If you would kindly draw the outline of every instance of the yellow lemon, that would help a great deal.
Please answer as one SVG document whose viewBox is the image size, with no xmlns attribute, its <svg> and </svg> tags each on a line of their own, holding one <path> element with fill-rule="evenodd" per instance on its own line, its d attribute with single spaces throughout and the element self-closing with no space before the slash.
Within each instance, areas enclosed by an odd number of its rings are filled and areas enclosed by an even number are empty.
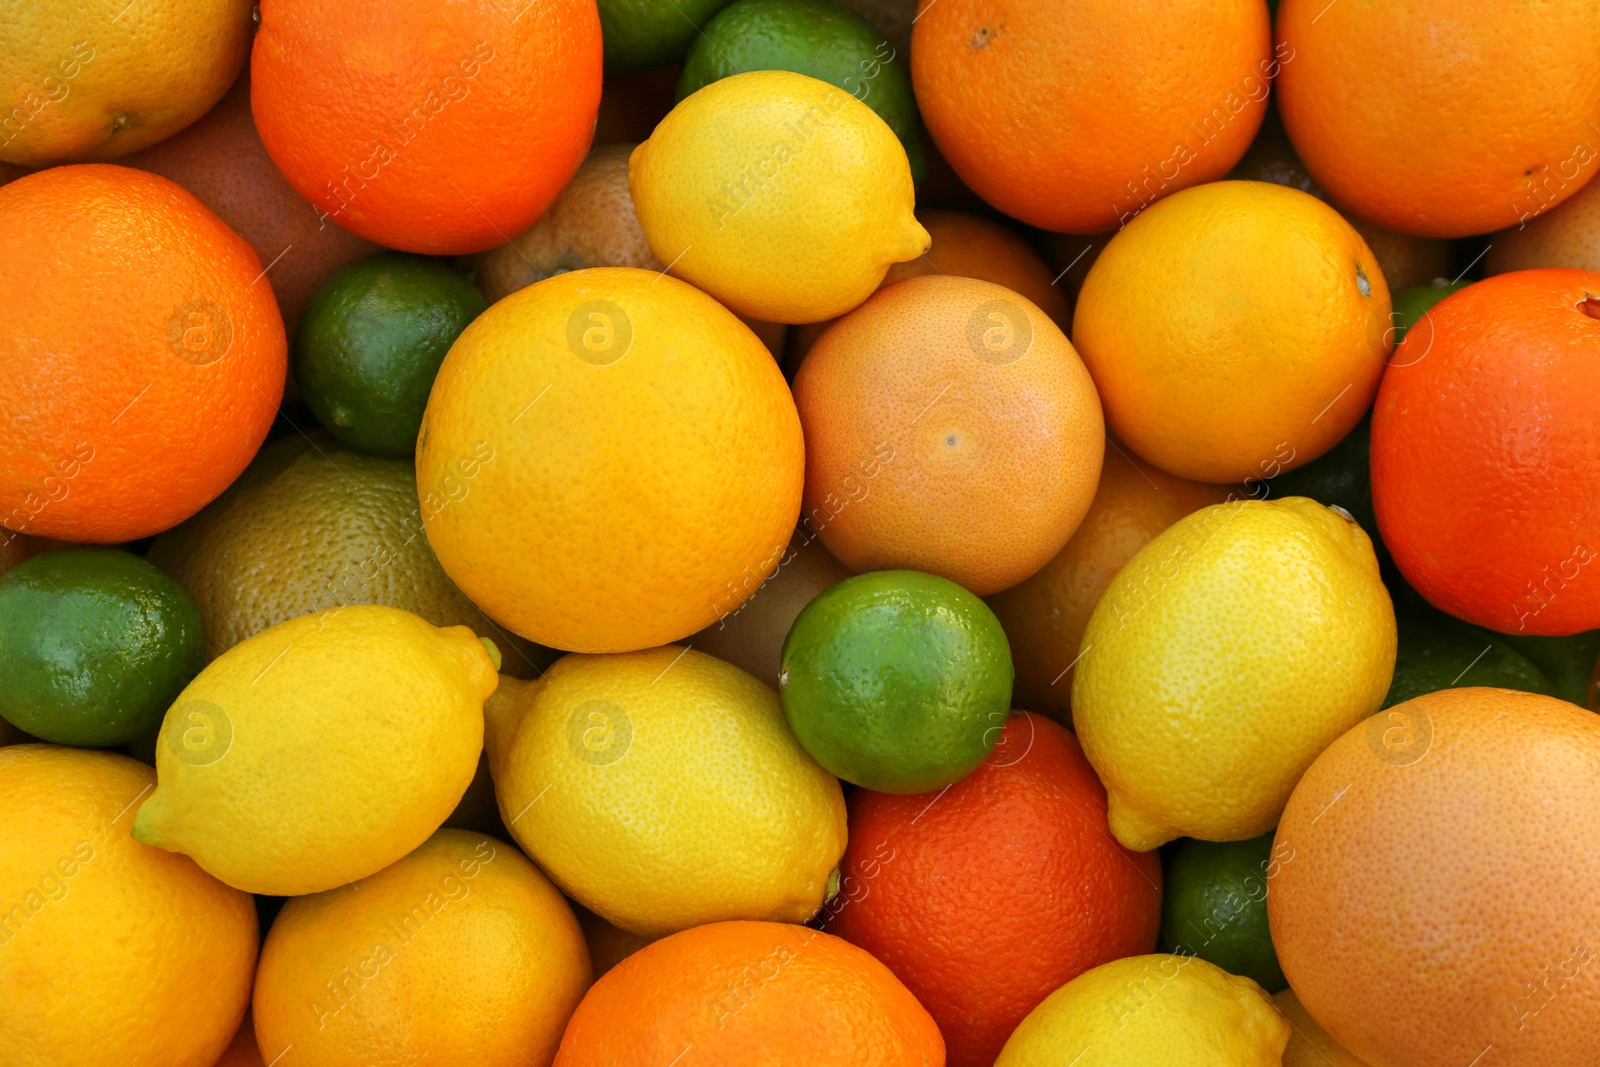
<svg viewBox="0 0 1600 1067">
<path fill-rule="evenodd" d="M 789 728 L 776 692 L 741 670 L 696 650 L 670 647 L 615 655 L 567 655 L 534 684 L 507 680 L 489 707 L 489 752 L 502 818 L 519 845 L 577 902 L 621 929 L 652 938 L 707 923 L 736 919 L 802 922 L 812 917 L 837 885 L 837 865 L 846 844 L 845 809 L 840 784 L 804 751 Z"/>
<path fill-rule="evenodd" d="M 1291 1034 L 1282 1058 L 1282 1067 L 1368 1067 L 1367 1063 L 1337 1043 L 1305 1009 L 1292 989 L 1285 989 L 1273 995 L 1274 1004 L 1291 1026 Z"/>
<path fill-rule="evenodd" d="M 1108 790 L 1110 830 L 1124 846 L 1144 852 L 1180 835 L 1215 841 L 1248 840 L 1273 828 L 1301 774 L 1329 743 L 1379 709 L 1390 683 L 1396 650 L 1395 618 L 1370 540 L 1350 516 L 1304 497 L 1270 501 L 1242 500 L 1212 505 L 1177 521 L 1136 553 L 1112 581 L 1088 620 L 1072 687 L 1072 718 L 1079 741 Z"/>
<path fill-rule="evenodd" d="M 515 292 L 478 317 L 455 341 L 434 382 L 419 437 L 416 470 L 426 536 L 448 576 L 489 616 L 524 637 L 552 647 L 583 652 L 625 652 L 683 639 L 737 609 L 780 563 L 800 510 L 805 445 L 793 398 L 773 358 L 748 327 L 706 295 L 678 280 L 633 268 L 598 268 L 564 273 Z"/>
<path fill-rule="evenodd" d="M 629 184 L 638 218 L 651 248 L 674 274 L 704 290 L 742 316 L 782 323 L 817 322 L 843 314 L 871 296 L 891 264 L 912 259 L 929 249 L 931 238 L 913 214 L 913 182 L 902 143 L 877 114 L 850 94 L 823 81 L 787 71 L 767 70 L 739 74 L 711 83 L 679 103 L 629 158 Z"/>
<path fill-rule="evenodd" d="M 1096 381 L 1109 428 L 1145 460 L 1180 477 L 1213 484 L 1266 478 L 1317 458 L 1344 437 L 1372 404 L 1392 340 L 1390 293 L 1372 252 L 1351 225 L 1326 203 L 1296 189 L 1263 182 L 1223 181 L 1185 189 L 1146 208 L 1108 242 L 1087 273 L 1074 313 L 1072 341 Z"/>
<path fill-rule="evenodd" d="M 122 755 L 42 745 L 17 745 L 0 750 L 0 1061 L 7 1067 L 210 1067 L 222 1053 L 247 1008 L 256 956 L 258 920 L 250 897 L 217 881 L 187 858 L 138 844 L 128 833 L 135 803 L 154 785 L 151 769 Z"/>
<path fill-rule="evenodd" d="M 260 894 L 295 895 L 317 892 L 369 876 L 416 848 L 449 816 L 475 774 L 483 736 L 482 703 L 497 684 L 496 665 L 485 645 L 465 626 L 438 628 L 399 608 L 360 604 L 301 616 L 249 637 L 217 658 L 184 689 L 166 715 L 156 745 L 157 788 L 140 807 L 132 831 L 139 841 L 190 855 L 206 870 L 231 886 Z"/>
<path fill-rule="evenodd" d="M 412 853 L 357 883 L 289 901 L 275 920 L 263 948 L 254 994 L 254 1027 L 265 1060 L 289 1067 L 409 1067 L 422 1063 L 502 1067 L 548 1067 L 566 1023 L 591 981 L 590 960 L 582 933 L 570 906 L 546 877 L 514 847 L 487 835 L 441 829 Z"/>
<path fill-rule="evenodd" d="M 1089 970 L 1053 992 L 1024 1019 L 1005 1045 L 994 1067 L 1278 1067 L 1291 1030 L 1259 986 L 1196 957 L 1154 954 L 1120 959 Z"/>
</svg>

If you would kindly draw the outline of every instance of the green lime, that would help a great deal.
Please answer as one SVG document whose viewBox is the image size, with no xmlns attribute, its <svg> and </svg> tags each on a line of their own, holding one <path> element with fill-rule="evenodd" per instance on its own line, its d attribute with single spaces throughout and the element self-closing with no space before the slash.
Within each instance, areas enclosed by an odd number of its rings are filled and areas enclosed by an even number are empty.
<svg viewBox="0 0 1600 1067">
<path fill-rule="evenodd" d="M 787 70 L 833 84 L 868 104 L 898 136 L 906 152 L 914 182 L 921 184 L 927 166 L 908 62 L 866 18 L 837 0 L 736 0 L 711 19 L 690 45 L 676 91 L 679 100 L 724 77 L 755 70 Z"/>
<path fill-rule="evenodd" d="M 708 20 L 727 4 L 728 0 L 597 0 L 602 34 L 605 73 L 611 75 L 660 69 L 681 63 L 686 50 Z"/>
<path fill-rule="evenodd" d="M 1245 841 L 1219 843 L 1188 839 L 1176 843 L 1169 851 L 1165 873 L 1161 934 L 1163 942 L 1175 953 L 1197 956 L 1230 972 L 1253 980 L 1271 993 L 1288 985 L 1278 962 L 1268 926 L 1267 879 L 1272 863 L 1273 832 L 1260 837 Z"/>
<path fill-rule="evenodd" d="M 941 788 L 974 771 L 1001 737 L 1010 707 L 1013 670 L 1009 647 L 1000 623 L 983 601 L 953 582 L 926 573 L 900 570 L 876 572 L 850 578 L 820 593 L 801 611 L 788 632 L 781 651 L 780 690 L 787 717 L 799 741 L 821 765 L 842 779 L 867 788 L 890 793 L 919 793 Z"/>
<path fill-rule="evenodd" d="M 1372 500 L 1370 469 L 1370 413 L 1329 451 L 1303 466 L 1282 473 L 1265 483 L 1272 499 L 1302 495 L 1325 505 L 1341 507 L 1361 525 L 1377 547 L 1380 543 Z M 1250 494 L 1260 496 L 1260 491 Z"/>
<path fill-rule="evenodd" d="M 1470 281 L 1445 282 L 1440 278 L 1433 283 L 1409 288 L 1392 296 L 1392 319 L 1395 329 L 1394 343 L 1398 344 L 1404 337 L 1406 332 L 1420 320 L 1423 314 L 1446 297 L 1470 285 Z"/>
<path fill-rule="evenodd" d="M 1581 706 L 1587 706 L 1588 686 L 1600 655 L 1600 629 L 1567 636 L 1541 636 L 1521 634 L 1501 634 L 1496 636 L 1526 657 L 1544 673 L 1551 685 L 1549 692 L 1553 695 Z"/>
<path fill-rule="evenodd" d="M 1398 640 L 1393 679 L 1383 707 L 1388 707 L 1421 695 L 1450 687 L 1489 686 L 1550 695 L 1554 690 L 1548 678 L 1534 663 L 1497 637 L 1436 610 L 1421 611 L 1413 607 L 1397 612 Z"/>
<path fill-rule="evenodd" d="M 379 455 L 412 457 L 424 410 L 438 368 L 458 334 L 488 306 L 482 294 L 461 275 L 438 260 L 397 252 L 383 252 L 358 260 L 338 270 L 321 285 L 305 308 L 293 343 L 294 374 L 304 399 L 317 419 L 337 438 L 353 447 Z"/>
<path fill-rule="evenodd" d="M 97 547 L 63 547 L 34 556 L 0 578 L 0 715 L 18 728 L 46 741 L 78 746 L 119 745 L 157 730 L 170 703 L 204 664 L 199 610 L 185 591 L 163 571 L 127 551 Z"/>
</svg>

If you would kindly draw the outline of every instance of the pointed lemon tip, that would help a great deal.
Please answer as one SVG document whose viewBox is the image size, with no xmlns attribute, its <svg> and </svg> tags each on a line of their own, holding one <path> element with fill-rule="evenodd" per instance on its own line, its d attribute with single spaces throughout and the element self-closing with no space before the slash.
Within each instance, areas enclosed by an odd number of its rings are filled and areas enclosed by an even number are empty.
<svg viewBox="0 0 1600 1067">
<path fill-rule="evenodd" d="M 159 786 L 137 811 L 132 826 L 131 835 L 136 841 L 147 846 L 165 848 L 175 822 L 174 814 Z"/>
<path fill-rule="evenodd" d="M 497 672 L 501 669 L 503 662 L 503 658 L 501 653 L 496 644 L 489 638 L 480 636 L 479 640 L 492 662 L 493 666 Z"/>
<path fill-rule="evenodd" d="M 931 247 L 931 235 L 913 216 L 909 216 L 907 221 L 895 227 L 896 238 L 892 252 L 892 262 L 903 262 L 912 260 L 926 253 Z"/>
</svg>

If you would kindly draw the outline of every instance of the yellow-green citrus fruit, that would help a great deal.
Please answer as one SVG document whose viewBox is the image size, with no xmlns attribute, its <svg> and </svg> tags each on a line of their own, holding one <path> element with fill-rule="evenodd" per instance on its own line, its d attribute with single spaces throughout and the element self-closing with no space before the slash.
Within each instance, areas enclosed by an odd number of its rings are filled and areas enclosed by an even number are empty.
<svg viewBox="0 0 1600 1067">
<path fill-rule="evenodd" d="M 846 842 L 845 808 L 839 782 L 808 756 L 790 731 L 776 692 L 739 669 L 693 649 L 669 647 L 623 654 L 565 656 L 535 683 L 502 682 L 521 691 L 497 700 L 489 711 L 490 751 L 501 815 L 518 844 L 577 902 L 625 931 L 655 937 L 711 922 L 739 919 L 803 922 L 813 916 L 836 886 L 836 868 Z"/>
<path fill-rule="evenodd" d="M 1021 1022 L 994 1064 L 998 1067 L 1278 1067 L 1291 1030 L 1261 987 L 1196 957 L 1154 954 L 1122 958 L 1087 971 L 1052 993 Z"/>
<path fill-rule="evenodd" d="M 300 616 L 257 634 L 224 653 L 187 686 L 168 712 L 156 744 L 157 789 L 140 806 L 132 833 L 142 842 L 190 855 L 207 871 L 236 888 L 274 896 L 314 893 L 365 878 L 415 849 L 449 816 L 475 774 L 483 736 L 482 703 L 497 684 L 496 666 L 482 641 L 464 626 L 437 628 L 408 612 L 379 605 L 358 605 Z"/>
<path fill-rule="evenodd" d="M 906 154 L 894 132 L 866 104 L 831 84 L 789 71 L 765 70 L 737 74 L 709 84 L 679 103 L 630 157 L 629 183 L 639 221 L 653 250 L 674 274 L 704 290 L 740 315 L 780 323 L 817 322 L 843 314 L 871 296 L 891 265 L 925 253 L 932 240 L 913 214 L 913 183 Z"/>
<path fill-rule="evenodd" d="M 447 575 L 491 618 L 541 645 L 582 652 L 627 652 L 683 639 L 739 607 L 779 563 L 798 517 L 804 478 L 804 442 L 793 399 L 771 354 L 745 325 L 705 294 L 671 277 L 631 268 L 598 268 L 560 274 L 501 299 L 460 334 L 435 379 L 418 444 L 417 477 L 426 535 Z"/>
<path fill-rule="evenodd" d="M 568 1018 L 591 982 L 590 960 L 583 935 L 568 903 L 542 873 L 512 846 L 485 835 L 442 829 L 406 857 L 357 883 L 289 901 L 277 917 L 264 945 L 254 992 L 254 1021 L 264 1059 L 288 1067 L 413 1067 L 424 1064 L 500 1067 L 548 1067 Z"/>
<path fill-rule="evenodd" d="M 8 1067 L 211 1067 L 228 1044 L 248 1005 L 258 939 L 256 914 L 250 897 L 217 881 L 183 856 L 144 846 L 128 835 L 135 805 L 151 789 L 156 775 L 147 767 L 122 755 L 43 745 L 19 745 L 0 749 L 0 929 L 0 1063 Z"/>
<path fill-rule="evenodd" d="M 1134 555 L 1108 587 L 1087 624 L 1072 691 L 1073 724 L 1086 754 L 1107 787 L 1111 832 L 1126 846 L 1143 852 L 1181 835 L 1214 841 L 1247 840 L 1273 828 L 1301 774 L 1328 744 L 1379 708 L 1390 685 L 1396 650 L 1395 615 L 1369 538 L 1350 516 L 1303 497 L 1269 501 L 1243 500 L 1214 505 L 1183 517 Z"/>
</svg>

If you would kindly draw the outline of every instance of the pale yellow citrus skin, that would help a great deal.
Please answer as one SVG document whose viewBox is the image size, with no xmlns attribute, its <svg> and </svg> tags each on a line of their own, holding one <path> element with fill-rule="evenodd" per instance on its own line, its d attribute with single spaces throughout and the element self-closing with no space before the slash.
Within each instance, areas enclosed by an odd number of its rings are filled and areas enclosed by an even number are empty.
<svg viewBox="0 0 1600 1067">
<path fill-rule="evenodd" d="M 192 856 L 207 871 L 234 887 L 261 894 L 296 895 L 323 891 L 370 875 L 415 849 L 449 816 L 475 774 L 483 736 L 482 704 L 498 682 L 494 662 L 480 639 L 464 626 L 436 627 L 404 610 L 378 605 L 355 605 L 297 617 L 252 636 L 218 657 L 182 691 L 164 720 L 156 745 L 157 787 L 139 808 L 132 832 L 140 841 Z"/>
<path fill-rule="evenodd" d="M 789 324 L 817 322 L 840 315 L 861 303 L 875 290 L 891 264 L 912 259 L 929 249 L 931 238 L 913 214 L 914 191 L 907 157 L 898 138 L 871 109 L 841 88 L 794 72 L 770 70 L 742 73 L 709 84 L 678 104 L 629 158 L 629 183 L 640 224 L 657 257 L 676 275 L 702 289 L 742 316 Z"/>
<path fill-rule="evenodd" d="M 1108 586 L 1086 626 L 1072 690 L 1072 723 L 1087 756 L 1108 789 L 1110 830 L 1123 845 L 1144 852 L 1181 835 L 1219 842 L 1249 839 L 1273 829 L 1299 777 L 1329 743 L 1379 709 L 1392 677 L 1396 645 L 1395 618 L 1370 540 L 1358 524 L 1326 506 L 1299 496 L 1270 501 L 1240 500 L 1213 505 L 1180 519 L 1134 555 Z"/>
<path fill-rule="evenodd" d="M 1305 1009 L 1292 989 L 1287 988 L 1272 995 L 1273 1004 L 1290 1025 L 1291 1033 L 1282 1057 L 1282 1067 L 1368 1067 L 1367 1063 L 1337 1043 Z"/>
<path fill-rule="evenodd" d="M 265 1060 L 304 1067 L 410 1067 L 417 1064 L 458 1064 L 476 1067 L 548 1067 L 567 1020 L 591 982 L 591 964 L 583 936 L 571 907 L 545 876 L 513 846 L 487 835 L 447 829 L 437 832 L 412 853 L 358 883 L 291 900 L 279 914 L 264 945 L 254 993 L 255 1032 Z"/>
<path fill-rule="evenodd" d="M 139 844 L 129 834 L 135 802 L 153 786 L 155 775 L 148 767 L 122 755 L 46 745 L 17 745 L 0 750 L 0 921 L 0 1062 L 9 1067 L 211 1067 L 228 1044 L 248 1005 L 257 947 L 257 917 L 250 896 L 221 884 L 186 857 Z"/>
<path fill-rule="evenodd" d="M 1078 297 L 1071 340 L 1096 381 L 1110 430 L 1153 465 L 1190 480 L 1219 483 L 1268 478 L 1316 458 L 1342 439 L 1369 408 L 1392 344 L 1390 293 L 1375 258 L 1359 234 L 1332 207 L 1297 189 L 1254 181 L 1223 181 L 1183 190 L 1145 209 L 1112 238 L 1091 267 Z"/>
<path fill-rule="evenodd" d="M 694 650 L 671 646 L 623 655 L 566 655 L 535 683 L 502 682 L 512 689 L 489 708 L 489 750 L 501 815 L 518 844 L 577 902 L 627 932 L 654 938 L 706 923 L 737 919 L 804 922 L 822 906 L 846 843 L 845 807 L 839 782 L 811 759 L 791 733 L 776 692 L 736 667 Z"/>
<path fill-rule="evenodd" d="M 6 46 L 0 49 L 0 112 L 9 122 L 0 132 L 0 161 L 39 167 L 68 162 L 109 160 L 161 140 L 199 118 L 222 97 L 246 63 L 253 30 L 253 0 L 138 0 L 91 0 L 70 4 L 41 3 L 36 0 L 0 0 L 0 25 L 5 27 Z"/>
<path fill-rule="evenodd" d="M 1089 970 L 1052 993 L 1023 1020 L 1003 1049 L 994 1067 L 1278 1067 L 1291 1028 L 1259 986 L 1196 957 L 1154 954 L 1120 959 Z"/>
<path fill-rule="evenodd" d="M 804 445 L 792 396 L 773 358 L 749 328 L 705 294 L 671 277 L 632 268 L 598 268 L 561 274 L 508 295 L 473 322 L 457 339 L 436 377 L 419 437 L 416 472 L 427 537 L 447 575 L 491 618 L 528 639 L 566 651 L 615 652 L 657 646 L 692 634 L 738 608 L 779 564 L 798 516 L 803 485 Z"/>
</svg>

